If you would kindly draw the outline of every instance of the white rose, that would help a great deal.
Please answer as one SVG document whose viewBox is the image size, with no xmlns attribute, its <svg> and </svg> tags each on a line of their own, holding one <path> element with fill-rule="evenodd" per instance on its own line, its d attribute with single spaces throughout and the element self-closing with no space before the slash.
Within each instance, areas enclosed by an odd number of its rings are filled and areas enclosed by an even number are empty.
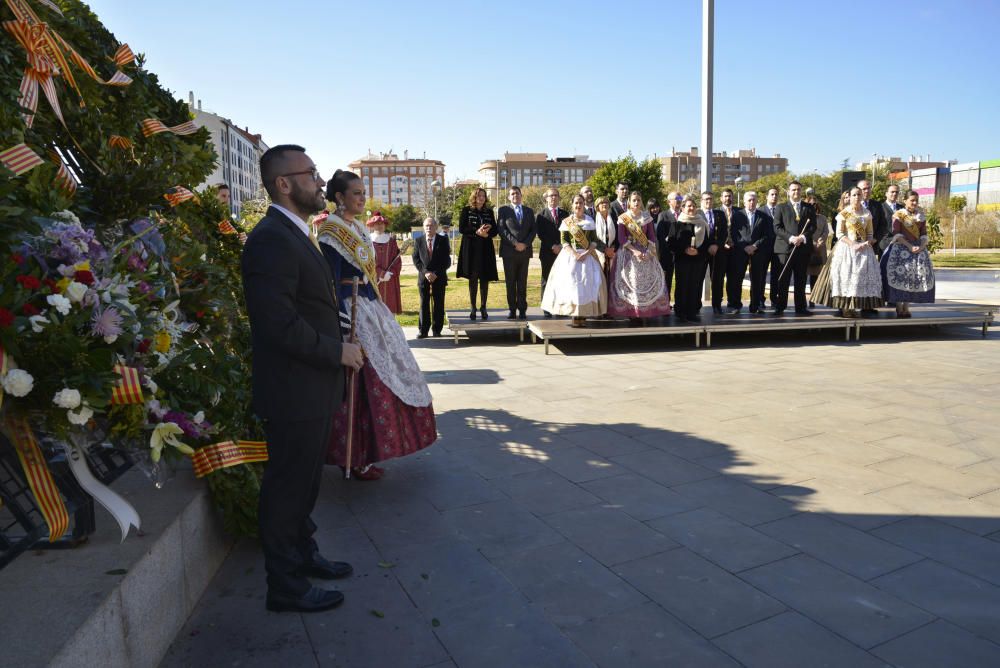
<svg viewBox="0 0 1000 668">
<path fill-rule="evenodd" d="M 203 424 L 205 417 L 204 411 L 198 411 L 193 417 L 193 422 L 196 424 Z"/>
<path fill-rule="evenodd" d="M 104 342 L 108 344 L 112 344 L 113 343 L 117 340 L 118 336 L 116 335 L 107 335 L 103 337 Z"/>
<path fill-rule="evenodd" d="M 147 409 L 158 419 L 162 419 L 166 413 L 167 409 L 161 406 L 160 401 L 153 399 L 147 402 Z"/>
<path fill-rule="evenodd" d="M 53 294 L 46 297 L 46 299 L 48 304 L 56 308 L 57 311 L 62 315 L 66 315 L 69 313 L 71 306 L 71 302 L 66 298 L 58 294 Z"/>
<path fill-rule="evenodd" d="M 27 395 L 33 388 L 33 376 L 25 370 L 19 369 L 12 369 L 3 377 L 2 384 L 4 391 L 16 397 L 22 397 Z"/>
<path fill-rule="evenodd" d="M 87 423 L 94 414 L 93 410 L 88 405 L 84 404 L 75 412 L 71 410 L 67 411 L 68 420 L 75 425 L 83 425 Z"/>
<path fill-rule="evenodd" d="M 53 398 L 53 403 L 61 408 L 74 409 L 80 406 L 81 402 L 81 396 L 79 390 L 68 388 L 64 388 L 55 394 Z"/>
<path fill-rule="evenodd" d="M 75 281 L 72 281 L 67 287 L 65 291 L 66 296 L 69 298 L 71 302 L 77 303 L 81 301 L 86 294 L 88 289 L 86 285 Z"/>
<path fill-rule="evenodd" d="M 158 386 L 156 382 L 149 376 L 145 376 L 145 383 L 147 387 L 154 396 L 158 390 Z"/>
<path fill-rule="evenodd" d="M 33 332 L 38 333 L 43 332 L 43 325 L 49 323 L 49 320 L 43 315 L 35 315 L 29 317 L 29 321 L 31 325 Z"/>
</svg>

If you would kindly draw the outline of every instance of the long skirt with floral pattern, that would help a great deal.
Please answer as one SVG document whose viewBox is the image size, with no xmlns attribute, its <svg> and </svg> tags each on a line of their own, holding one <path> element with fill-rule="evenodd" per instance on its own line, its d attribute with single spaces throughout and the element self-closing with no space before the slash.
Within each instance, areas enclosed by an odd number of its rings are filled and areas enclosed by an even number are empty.
<svg viewBox="0 0 1000 668">
<path fill-rule="evenodd" d="M 350 467 L 362 467 L 373 463 L 407 455 L 431 445 L 437 438 L 435 417 L 433 404 L 417 407 L 405 404 L 382 383 L 372 365 L 366 363 L 356 378 L 354 413 L 354 440 L 352 446 Z M 326 463 L 346 467 L 348 403 L 345 395 L 345 400 L 335 414 Z"/>
</svg>

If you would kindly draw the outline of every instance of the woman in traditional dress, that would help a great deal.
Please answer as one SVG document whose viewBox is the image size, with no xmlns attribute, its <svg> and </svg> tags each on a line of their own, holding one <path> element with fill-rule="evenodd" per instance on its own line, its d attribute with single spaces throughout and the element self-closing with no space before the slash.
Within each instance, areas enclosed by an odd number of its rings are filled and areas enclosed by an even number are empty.
<svg viewBox="0 0 1000 668">
<path fill-rule="evenodd" d="M 376 266 L 379 293 L 386 307 L 394 314 L 402 314 L 400 282 L 400 274 L 402 263 L 400 250 L 394 237 L 386 231 L 386 220 L 377 210 L 374 215 L 366 222 L 370 230 L 370 239 L 375 250 Z"/>
<path fill-rule="evenodd" d="M 487 304 L 489 282 L 498 280 L 498 276 L 493 238 L 497 236 L 498 230 L 492 209 L 486 206 L 487 196 L 485 189 L 479 187 L 471 194 L 468 205 L 462 208 L 459 220 L 459 231 L 462 236 L 456 274 L 457 278 L 467 278 L 471 308 L 470 319 L 475 321 L 477 316 L 477 291 L 479 295 L 479 311 L 483 320 L 488 319 Z"/>
<path fill-rule="evenodd" d="M 919 195 L 910 189 L 904 199 L 905 208 L 896 211 L 893 216 L 891 232 L 894 236 L 881 261 L 886 301 L 895 304 L 897 317 L 910 318 L 909 302 L 933 303 L 935 299 L 935 277 L 927 245 L 928 241 L 926 217 L 919 207 Z"/>
<path fill-rule="evenodd" d="M 845 317 L 857 317 L 857 311 L 877 308 L 882 305 L 882 283 L 878 262 L 872 247 L 873 232 L 872 215 L 863 209 L 861 190 L 856 187 L 850 190 L 848 206 L 837 215 L 837 241 L 830 261 L 829 280 L 830 295 L 827 305 L 838 309 L 838 315 Z"/>
<path fill-rule="evenodd" d="M 355 392 L 351 457 L 347 462 L 348 401 L 334 408 L 334 425 L 326 462 L 350 469 L 353 477 L 363 480 L 377 480 L 385 472 L 373 463 L 405 455 L 426 447 L 436 440 L 436 425 L 431 396 L 423 375 L 413 356 L 401 327 L 381 299 L 374 286 L 377 282 L 375 252 L 364 224 L 356 218 L 365 210 L 365 188 L 360 178 L 352 172 L 338 170 L 327 185 L 327 199 L 336 203 L 336 211 L 328 216 L 318 230 L 319 246 L 333 273 L 346 340 L 352 312 L 352 279 L 359 278 L 354 331 L 368 361 L 356 375 L 355 386 L 347 390 Z"/>
<path fill-rule="evenodd" d="M 671 314 L 671 308 L 666 295 L 664 274 L 657 257 L 657 246 L 654 222 L 643 209 L 641 193 L 633 190 L 628 197 L 628 210 L 619 215 L 617 223 L 617 238 L 619 249 L 612 262 L 608 302 L 608 314 L 612 316 L 628 317 L 634 321 Z"/>
<path fill-rule="evenodd" d="M 582 195 L 576 194 L 572 200 L 572 214 L 563 220 L 559 228 L 563 250 L 556 256 L 542 299 L 542 309 L 554 314 L 573 316 L 573 327 L 582 327 L 586 318 L 603 315 L 607 310 L 607 291 L 603 271 L 598 257 L 605 247 L 604 243 L 598 239 L 594 220 L 585 213 L 586 201 Z"/>
<path fill-rule="evenodd" d="M 806 203 L 811 204 L 816 212 L 816 227 L 813 237 L 813 249 L 809 259 L 809 265 L 808 270 L 810 290 L 810 307 L 814 306 L 814 293 L 818 278 L 828 259 L 828 240 L 830 233 L 830 226 L 827 218 L 821 212 L 821 206 L 815 195 L 808 192 L 812 189 L 807 189 Z"/>
<path fill-rule="evenodd" d="M 701 298 L 704 278 L 708 261 L 708 248 L 711 243 L 708 234 L 708 223 L 692 196 L 686 196 L 681 204 L 681 210 L 676 220 L 671 224 L 667 240 L 668 247 L 674 254 L 675 288 L 674 292 L 675 304 L 675 313 L 679 320 L 695 323 L 700 321 Z"/>
</svg>

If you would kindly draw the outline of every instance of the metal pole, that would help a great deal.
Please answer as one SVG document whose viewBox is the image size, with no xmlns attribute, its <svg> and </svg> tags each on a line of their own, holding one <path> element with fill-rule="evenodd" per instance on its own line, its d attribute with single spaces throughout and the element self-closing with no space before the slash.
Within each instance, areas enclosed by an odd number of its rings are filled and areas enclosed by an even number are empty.
<svg viewBox="0 0 1000 668">
<path fill-rule="evenodd" d="M 711 189 L 712 175 L 711 169 L 712 157 L 713 113 L 714 24 L 714 0 L 703 0 L 702 70 L 702 126 L 701 147 L 702 151 L 701 162 L 701 191 L 707 191 Z"/>
<path fill-rule="evenodd" d="M 953 214 L 953 257 L 957 255 L 957 214 Z"/>
</svg>

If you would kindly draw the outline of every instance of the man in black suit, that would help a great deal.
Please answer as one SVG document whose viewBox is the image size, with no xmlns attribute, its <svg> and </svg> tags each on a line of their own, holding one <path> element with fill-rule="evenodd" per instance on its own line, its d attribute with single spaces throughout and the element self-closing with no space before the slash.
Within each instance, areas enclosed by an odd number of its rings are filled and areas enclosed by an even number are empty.
<svg viewBox="0 0 1000 668">
<path fill-rule="evenodd" d="M 788 201 L 777 206 L 774 222 L 775 240 L 771 271 L 771 300 L 774 307 L 776 316 L 781 316 L 786 308 L 790 281 L 794 280 L 794 302 L 796 315 L 811 316 L 812 312 L 808 310 L 805 289 L 808 277 L 808 265 L 813 243 L 812 236 L 816 228 L 815 209 L 801 200 L 802 186 L 798 181 L 791 181 L 788 191 Z"/>
<path fill-rule="evenodd" d="M 880 258 L 888 248 L 894 235 L 891 232 L 893 218 L 896 211 L 900 210 L 903 206 L 898 200 L 900 192 L 899 186 L 895 184 L 890 184 L 886 190 L 886 200 L 882 205 L 885 224 L 885 234 L 881 237 L 876 236 L 875 239 L 877 245 L 875 249 Z"/>
<path fill-rule="evenodd" d="M 535 215 L 531 207 L 523 206 L 521 189 L 515 185 L 508 190 L 509 206 L 500 207 L 498 214 L 498 230 L 500 238 L 500 256 L 503 262 L 508 306 L 509 312 L 508 319 L 526 319 L 526 286 L 530 260 L 533 255 L 532 245 L 536 235 Z"/>
<path fill-rule="evenodd" d="M 569 216 L 568 211 L 559 207 L 560 195 L 556 188 L 551 187 L 546 190 L 544 197 L 547 205 L 546 209 L 535 217 L 537 233 L 540 243 L 540 258 L 542 271 L 541 286 L 542 295 L 544 293 L 550 271 L 554 263 L 556 256 L 561 251 L 561 236 L 558 230 L 562 220 Z M 545 317 L 550 318 L 552 314 L 542 311 Z"/>
<path fill-rule="evenodd" d="M 418 275 L 417 279 L 420 298 L 420 312 L 418 320 L 419 331 L 418 338 L 426 338 L 430 329 L 435 337 L 439 336 L 443 327 L 445 310 L 445 295 L 447 284 L 447 271 L 451 264 L 451 251 L 447 237 L 437 234 L 438 225 L 434 218 L 428 217 L 423 221 L 424 238 L 416 241 L 412 255 L 412 260 Z"/>
<path fill-rule="evenodd" d="M 722 210 L 713 208 L 713 193 L 709 191 L 704 191 L 701 196 L 702 212 L 708 223 L 708 268 L 711 284 L 711 297 L 713 313 L 718 314 L 723 313 L 721 305 L 724 286 L 724 279 L 728 265 L 728 239 L 729 231 L 727 217 Z"/>
<path fill-rule="evenodd" d="M 259 528 L 268 586 L 266 606 L 269 610 L 310 612 L 331 608 L 343 602 L 342 592 L 313 587 L 307 577 L 333 579 L 351 574 L 351 565 L 322 558 L 312 537 L 317 527 L 310 518 L 318 493 L 335 411 L 343 399 L 345 367 L 358 370 L 364 363 L 360 346 L 342 341 L 329 264 L 317 247 L 308 217 L 325 209 L 324 182 L 302 147 L 282 144 L 269 149 L 260 159 L 261 180 L 273 203 L 246 241 L 241 263 L 246 304 L 252 336 L 252 374 L 253 410 L 263 419 L 269 453 L 260 489 Z"/>
<path fill-rule="evenodd" d="M 862 180 L 858 182 L 858 187 L 861 191 L 862 197 L 862 206 L 872 216 L 873 234 L 873 240 L 871 243 L 876 254 L 880 258 L 883 250 L 880 245 L 880 241 L 888 235 L 890 228 L 885 213 L 885 203 L 878 200 L 871 199 L 871 186 L 869 180 Z"/>
<path fill-rule="evenodd" d="M 774 239 L 773 221 L 767 213 L 757 208 L 757 193 L 749 190 L 744 196 L 744 208 L 735 211 L 732 218 L 731 235 L 733 246 L 730 257 L 727 279 L 727 296 L 730 313 L 738 313 L 742 307 L 742 286 L 749 263 L 751 285 L 749 311 L 754 314 L 764 312 L 764 288 L 768 266 L 770 262 Z"/>
<path fill-rule="evenodd" d="M 588 185 L 583 185 L 580 190 L 580 194 L 584 197 L 585 203 L 585 214 L 596 220 L 596 216 L 595 199 L 592 188 Z"/>
<path fill-rule="evenodd" d="M 629 183 L 622 181 L 618 181 L 616 188 L 616 192 L 617 198 L 611 203 L 610 216 L 613 222 L 617 223 L 618 216 L 628 210 L 628 204 L 627 202 L 630 190 Z"/>
<path fill-rule="evenodd" d="M 671 225 L 675 223 L 680 212 L 680 203 L 682 199 L 677 191 L 671 191 L 667 197 L 667 207 L 656 217 L 656 228 L 658 259 L 665 276 L 665 281 L 668 298 L 672 295 L 672 285 L 674 270 L 674 256 L 668 245 L 668 238 Z"/>
</svg>

